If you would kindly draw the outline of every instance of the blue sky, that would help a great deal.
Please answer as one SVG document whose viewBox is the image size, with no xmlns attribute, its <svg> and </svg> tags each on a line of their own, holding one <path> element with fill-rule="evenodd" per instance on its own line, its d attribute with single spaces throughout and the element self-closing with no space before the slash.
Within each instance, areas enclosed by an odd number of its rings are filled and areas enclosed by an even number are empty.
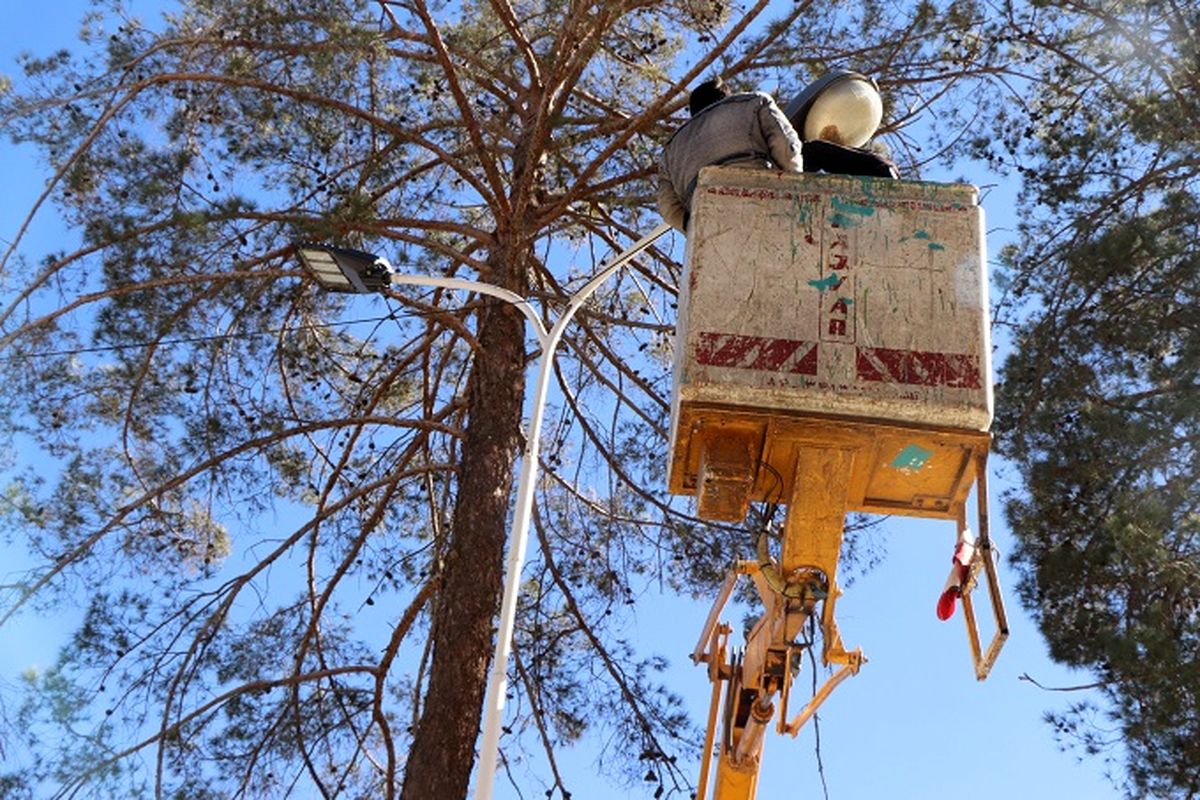
<svg viewBox="0 0 1200 800">
<path fill-rule="evenodd" d="M 1045 692 L 1018 678 L 1025 672 L 1047 686 L 1090 683 L 1090 676 L 1059 668 L 1048 659 L 1044 643 L 1014 596 L 1015 575 L 1003 569 L 1013 633 L 990 679 L 980 684 L 973 676 L 960 614 L 946 624 L 936 620 L 933 607 L 948 568 L 955 533 L 952 523 L 894 519 L 877 535 L 888 551 L 885 561 L 851 587 L 839 605 L 839 622 L 848 647 L 861 646 L 870 660 L 858 676 L 841 685 L 820 713 L 821 757 L 830 797 L 839 800 L 934 797 L 963 794 L 975 800 L 1064 797 L 1101 799 L 1121 796 L 1105 781 L 1099 761 L 1079 762 L 1073 754 L 1059 752 L 1041 715 L 1047 709 L 1062 709 L 1083 695 Z M 687 661 L 709 604 L 666 596 L 643 596 L 637 606 L 630 638 L 672 660 L 669 682 L 698 720 L 706 714 L 709 690 L 703 670 Z M 52 6 L 32 0 L 0 0 L 5 20 L 0 37 L 0 74 L 16 77 L 15 55 L 24 49 L 38 54 L 73 44 L 78 21 L 91 4 L 82 0 L 61 0 Z M 764 800 L 822 797 L 812 723 L 797 740 L 769 735 L 759 795 Z M 48 665 L 71 620 L 40 620 L 27 616 L 0 630 L 0 684 L 10 684 L 24 668 Z M 31 150 L 13 148 L 6 139 L 0 143 L 0 169 L 5 189 L 0 195 L 0 245 L 11 239 L 44 183 L 45 173 Z M 575 798 L 650 797 L 654 784 L 634 785 L 627 792 L 593 777 L 599 742 L 565 755 L 559 765 Z M 993 233 L 990 250 L 996 251 L 1004 229 L 1012 226 L 1013 192 L 1003 187 L 985 196 L 984 204 Z M 998 503 L 1005 486 L 1005 466 L 992 460 L 992 517 L 997 544 L 1003 553 L 1012 549 Z M 64 234 L 50 211 L 44 210 L 25 240 L 24 251 L 35 255 Z M 525 766 L 511 765 L 525 797 L 541 797 L 543 788 L 527 780 Z M 160 0 L 131 0 L 132 9 L 152 23 Z M 501 779 L 496 795 L 507 800 L 521 797 Z M 20 565 L 5 554 L 0 577 Z M 724 618 L 738 622 L 746 610 L 730 607 Z M 996 183 L 997 177 L 980 174 L 978 183 Z M 812 680 L 805 665 L 801 686 Z"/>
</svg>

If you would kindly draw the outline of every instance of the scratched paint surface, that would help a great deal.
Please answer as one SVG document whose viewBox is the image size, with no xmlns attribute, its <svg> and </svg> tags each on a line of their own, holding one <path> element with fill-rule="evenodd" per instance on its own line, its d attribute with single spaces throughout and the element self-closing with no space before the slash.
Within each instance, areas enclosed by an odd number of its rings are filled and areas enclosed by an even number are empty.
<svg viewBox="0 0 1200 800">
<path fill-rule="evenodd" d="M 771 372 L 783 372 L 796 374 L 815 375 L 817 368 L 817 343 L 705 331 L 698 333 L 694 347 L 694 356 L 696 363 L 708 366 L 724 367 Z"/>
<path fill-rule="evenodd" d="M 952 388 L 981 389 L 982 381 L 979 355 L 973 354 L 954 354 L 882 348 L 859 347 L 856 351 L 856 378 L 865 381 L 936 387 L 943 386 Z"/>
<path fill-rule="evenodd" d="M 947 248 L 939 242 L 934 241 L 929 232 L 923 229 L 918 229 L 911 236 L 903 237 L 899 240 L 902 243 L 911 240 L 924 241 L 928 249 L 934 251 L 943 251 Z"/>
<path fill-rule="evenodd" d="M 686 290 L 681 298 L 677 345 L 676 395 L 679 400 L 874 418 L 980 430 L 991 424 L 991 377 L 981 213 L 973 187 L 815 175 L 791 176 L 760 170 L 706 170 L 696 188 Z"/>
<path fill-rule="evenodd" d="M 841 283 L 841 279 L 835 274 L 831 274 L 819 279 L 809 279 L 807 282 L 809 286 L 816 288 L 819 292 L 823 293 L 828 290 L 838 288 Z"/>
<path fill-rule="evenodd" d="M 834 196 L 829 199 L 832 212 L 829 218 L 832 226 L 845 228 L 854 227 L 863 224 L 868 219 L 874 216 L 876 211 L 875 207 L 871 204 L 851 201 L 841 197 Z"/>
</svg>

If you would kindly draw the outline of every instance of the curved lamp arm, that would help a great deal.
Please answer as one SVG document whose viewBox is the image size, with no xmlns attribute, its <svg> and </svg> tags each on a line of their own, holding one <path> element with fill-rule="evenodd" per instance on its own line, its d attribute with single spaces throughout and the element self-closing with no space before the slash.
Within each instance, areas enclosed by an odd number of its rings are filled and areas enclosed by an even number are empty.
<svg viewBox="0 0 1200 800">
<path fill-rule="evenodd" d="M 610 277 L 653 242 L 672 229 L 664 222 L 604 265 L 600 271 L 571 296 L 568 306 L 549 331 L 528 299 L 494 284 L 457 278 L 400 274 L 386 258 L 352 249 L 317 244 L 297 243 L 298 256 L 310 273 L 327 290 L 352 293 L 378 291 L 389 285 L 414 285 L 470 291 L 495 297 L 516 307 L 530 321 L 541 345 L 531 415 L 522 456 L 507 559 L 504 592 L 484 711 L 483 732 L 475 790 L 476 800 L 490 800 L 494 786 L 499 739 L 507 688 L 507 668 L 512 642 L 520 580 L 528 539 L 539 458 L 541 428 L 555 354 L 565 328 L 588 299 Z"/>
<path fill-rule="evenodd" d="M 545 327 L 539 315 L 527 299 L 507 289 L 488 283 L 465 279 L 434 276 L 423 276 L 398 273 L 385 257 L 376 257 L 376 263 L 385 267 L 390 272 L 390 284 L 395 285 L 414 285 L 463 290 L 476 292 L 498 298 L 518 308 L 532 324 L 540 341 L 544 341 L 547 334 Z"/>
</svg>

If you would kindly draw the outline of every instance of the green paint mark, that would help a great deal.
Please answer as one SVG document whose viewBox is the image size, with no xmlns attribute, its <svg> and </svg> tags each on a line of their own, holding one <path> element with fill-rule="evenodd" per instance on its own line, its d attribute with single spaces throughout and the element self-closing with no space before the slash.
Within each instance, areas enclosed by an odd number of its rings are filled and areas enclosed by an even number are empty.
<svg viewBox="0 0 1200 800">
<path fill-rule="evenodd" d="M 944 246 L 938 243 L 931 241 L 932 237 L 925 229 L 916 230 L 911 236 L 902 237 L 899 241 L 902 243 L 911 240 L 922 240 L 928 242 L 928 249 L 932 251 L 940 251 L 945 250 Z"/>
<path fill-rule="evenodd" d="M 851 298 L 840 296 L 839 295 L 838 302 L 847 305 L 852 305 L 855 301 Z"/>
<path fill-rule="evenodd" d="M 854 227 L 862 223 L 866 217 L 874 216 L 875 212 L 874 207 L 849 201 L 838 197 L 831 197 L 831 203 L 834 213 L 831 217 L 832 224 L 839 227 Z"/>
<path fill-rule="evenodd" d="M 902 470 L 915 471 L 919 470 L 924 467 L 928 460 L 932 456 L 932 452 L 914 444 L 910 444 L 903 449 L 896 457 L 891 464 L 892 467 Z"/>
<path fill-rule="evenodd" d="M 873 216 L 875 213 L 875 208 L 868 205 L 860 204 L 837 197 L 831 197 L 831 206 L 837 211 L 862 216 Z"/>
<path fill-rule="evenodd" d="M 792 216 L 795 221 L 802 224 L 808 222 L 811 216 L 812 208 L 811 203 L 803 201 L 797 196 L 792 202 Z"/>
<path fill-rule="evenodd" d="M 840 285 L 841 279 L 835 275 L 830 275 L 822 279 L 814 279 L 807 281 L 807 284 L 817 289 L 822 293 L 829 289 L 835 288 Z"/>
</svg>

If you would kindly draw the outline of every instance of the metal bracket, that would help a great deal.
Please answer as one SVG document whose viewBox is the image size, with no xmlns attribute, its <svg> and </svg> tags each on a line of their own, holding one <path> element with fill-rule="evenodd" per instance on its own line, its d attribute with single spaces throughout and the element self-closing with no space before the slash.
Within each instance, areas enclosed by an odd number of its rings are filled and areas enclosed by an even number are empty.
<svg viewBox="0 0 1200 800">
<path fill-rule="evenodd" d="M 977 679 L 981 681 L 987 678 L 1009 634 L 1008 622 L 996 564 L 998 555 L 991 543 L 988 526 L 986 465 L 980 461 L 977 477 L 977 497 L 979 520 L 979 537 L 968 575 L 961 592 L 961 597 L 970 650 Z M 972 593 L 977 584 L 980 570 L 985 574 L 995 627 L 995 632 L 986 650 L 982 648 L 981 637 L 972 597 Z M 966 524 L 961 517 L 959 521 L 960 528 Z"/>
<path fill-rule="evenodd" d="M 847 678 L 858 673 L 860 666 L 867 661 L 859 648 L 850 654 L 851 660 L 828 679 L 791 722 L 783 724 L 781 719 L 780 732 L 790 734 L 794 739 L 802 727 L 825 701 L 836 687 Z"/>
</svg>

